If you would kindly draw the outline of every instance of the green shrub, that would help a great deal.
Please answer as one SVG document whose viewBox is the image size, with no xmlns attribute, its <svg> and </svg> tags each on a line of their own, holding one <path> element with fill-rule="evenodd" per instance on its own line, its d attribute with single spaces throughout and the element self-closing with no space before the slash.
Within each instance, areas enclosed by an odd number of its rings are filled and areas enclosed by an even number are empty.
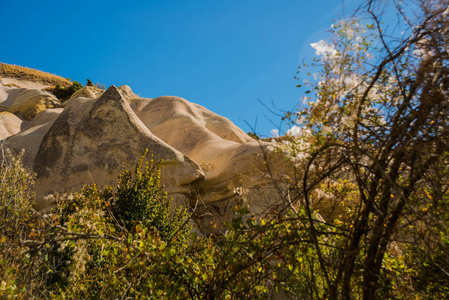
<svg viewBox="0 0 449 300">
<path fill-rule="evenodd" d="M 44 230 L 41 223 L 36 218 L 35 213 L 32 207 L 34 199 L 34 194 L 33 190 L 35 175 L 21 165 L 21 157 L 23 153 L 16 157 L 7 149 L 5 150 L 1 149 L 0 175 L 0 299 L 16 297 L 23 299 L 33 299 L 33 294 L 41 288 L 45 275 L 40 272 L 40 265 L 44 264 L 45 255 L 39 255 L 36 259 L 32 259 L 33 254 L 39 252 L 43 253 L 45 251 L 39 241 Z"/>
<path fill-rule="evenodd" d="M 32 214 L 30 210 L 34 197 L 33 189 L 34 183 L 34 174 L 25 169 L 21 163 L 22 152 L 18 157 L 14 157 L 7 148 L 2 154 L 3 158 L 0 164 L 0 192 L 0 234 L 15 240 L 21 237 L 16 233 L 21 233 L 24 229 L 24 223 L 30 218 Z"/>
<path fill-rule="evenodd" d="M 153 159 L 143 163 L 144 157 L 139 161 L 134 174 L 124 169 L 119 175 L 119 184 L 114 192 L 110 186 L 100 187 L 93 185 L 84 187 L 82 191 L 73 195 L 54 195 L 58 204 L 57 208 L 53 213 L 42 215 L 32 209 L 34 176 L 21 165 L 20 158 L 15 158 L 7 151 L 0 167 L 1 175 L 0 181 L 0 298 L 14 297 L 30 299 L 52 298 L 87 299 L 113 299 L 131 296 L 139 298 L 151 297 L 164 298 L 167 294 L 166 287 L 168 283 L 165 264 L 171 257 L 182 255 L 190 231 L 186 209 L 179 208 L 170 214 L 170 202 L 159 184 L 160 174 L 160 164 L 153 165 Z M 170 294 L 175 295 L 180 290 L 172 290 Z"/>
<path fill-rule="evenodd" d="M 137 164 L 134 172 L 124 169 L 119 175 L 116 190 L 109 186 L 101 188 L 95 185 L 87 186 L 72 198 L 60 197 L 58 201 L 58 222 L 64 229 L 58 233 L 64 236 L 63 242 L 58 243 L 53 255 L 52 274 L 59 274 L 50 289 L 60 291 L 62 296 L 67 297 L 97 299 L 131 297 L 144 298 L 151 294 L 157 298 L 164 298 L 167 291 L 167 262 L 172 256 L 182 255 L 182 249 L 185 249 L 191 228 L 188 224 L 187 210 L 181 207 L 170 213 L 171 202 L 160 185 L 160 169 L 161 163 L 155 164 L 152 158 L 143 162 L 147 151 Z M 179 293 L 178 288 L 171 293 Z"/>
<path fill-rule="evenodd" d="M 187 211 L 181 207 L 177 209 L 173 215 L 170 215 L 170 210 L 171 202 L 160 185 L 160 169 L 162 161 L 155 165 L 153 159 L 148 160 L 143 167 L 143 157 L 137 164 L 133 174 L 128 170 L 123 170 L 118 177 L 117 191 L 114 196 L 111 209 L 114 216 L 128 231 L 133 232 L 136 226 L 139 222 L 145 227 L 154 229 L 160 236 L 163 240 L 168 241 L 176 234 L 180 237 L 184 236 L 192 229 L 184 224 L 187 218 Z M 147 149 L 144 155 L 147 155 Z"/>
<path fill-rule="evenodd" d="M 71 86 L 64 88 L 62 88 L 59 84 L 52 90 L 50 91 L 62 102 L 63 102 L 67 100 L 78 90 L 82 88 L 82 86 L 79 82 L 75 81 L 73 81 Z"/>
</svg>

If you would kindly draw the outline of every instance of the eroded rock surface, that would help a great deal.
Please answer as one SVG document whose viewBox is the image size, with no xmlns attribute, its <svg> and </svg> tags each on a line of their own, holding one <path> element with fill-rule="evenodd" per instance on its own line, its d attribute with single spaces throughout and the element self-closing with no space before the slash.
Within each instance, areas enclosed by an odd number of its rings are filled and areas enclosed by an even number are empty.
<svg viewBox="0 0 449 300">
<path fill-rule="evenodd" d="M 198 181 L 196 187 L 196 197 L 190 197 L 190 205 L 195 206 L 200 203 L 197 209 L 197 222 L 204 232 L 212 228 L 222 229 L 219 225 L 232 217 L 234 207 L 240 205 L 248 205 L 253 213 L 262 213 L 281 200 L 279 196 L 279 190 L 274 185 L 279 183 L 282 191 L 286 192 L 285 180 L 289 171 L 288 167 L 279 156 L 275 155 L 267 149 L 269 143 L 259 142 L 253 139 L 227 119 L 212 112 L 198 105 L 179 97 L 166 96 L 153 99 L 134 99 L 130 104 L 136 114 L 149 129 L 157 136 L 198 163 L 205 172 L 204 180 Z M 267 167 L 268 163 L 271 168 L 271 175 Z"/>
<path fill-rule="evenodd" d="M 91 183 L 114 185 L 118 174 L 124 166 L 133 167 L 147 147 L 156 160 L 163 159 L 162 182 L 176 203 L 187 203 L 196 208 L 194 218 L 202 233 L 222 232 L 224 221 L 230 221 L 235 206 L 248 205 L 252 213 L 262 213 L 281 202 L 280 194 L 287 191 L 290 171 L 281 158 L 268 150 L 270 144 L 254 140 L 230 121 L 200 106 L 178 97 L 166 96 L 153 99 L 140 98 L 127 86 L 111 87 L 105 92 L 88 86 L 78 91 L 60 108 L 51 108 L 51 105 L 40 111 L 25 124 L 23 120 L 28 108 L 15 112 L 23 119 L 3 113 L 12 120 L 0 124 L 0 133 L 6 132 L 4 146 L 17 151 L 25 148 L 24 163 L 37 173 L 36 192 L 40 210 L 47 208 L 53 204 L 44 200 L 44 196 L 53 192 L 76 192 L 84 185 Z M 45 95 L 49 93 L 37 93 L 33 90 L 5 88 L 0 86 L 0 102 L 12 107 L 16 103 L 23 103 L 23 95 Z M 2 131 L 2 124 L 8 124 L 9 128 Z"/>
<path fill-rule="evenodd" d="M 53 95 L 46 91 L 37 89 L 17 88 L 13 88 L 2 86 L 0 86 L 0 111 L 7 111 L 16 115 L 23 119 L 28 121 L 37 116 L 37 114 L 46 109 L 51 108 L 59 107 L 61 102 Z"/>
<path fill-rule="evenodd" d="M 45 135 L 48 131 L 53 123 L 59 116 L 63 110 L 62 108 L 57 108 L 55 109 L 48 109 L 43 111 L 35 118 L 24 127 L 21 131 L 5 140 L 3 147 L 12 149 L 15 153 L 19 153 L 23 148 L 25 151 L 22 157 L 23 163 L 27 168 L 33 169 L 37 154 L 37 153 Z"/>
<path fill-rule="evenodd" d="M 145 127 L 129 106 L 115 86 L 111 86 L 102 96 L 95 100 L 83 98 L 73 99 L 53 124 L 44 137 L 36 157 L 34 168 L 37 174 L 36 190 L 38 198 L 43 197 L 46 193 L 63 189 L 67 191 L 79 190 L 85 183 L 96 183 L 100 185 L 113 183 L 124 164 L 134 165 L 147 147 L 156 160 L 163 159 L 162 176 L 162 184 L 166 185 L 169 192 L 174 193 L 191 193 L 189 184 L 203 177 L 204 173 L 196 163 L 155 136 Z"/>
<path fill-rule="evenodd" d="M 19 118 L 13 114 L 5 111 L 1 112 L 0 113 L 0 141 L 1 141 L 11 136 L 20 132 L 22 125 L 23 121 Z"/>
</svg>

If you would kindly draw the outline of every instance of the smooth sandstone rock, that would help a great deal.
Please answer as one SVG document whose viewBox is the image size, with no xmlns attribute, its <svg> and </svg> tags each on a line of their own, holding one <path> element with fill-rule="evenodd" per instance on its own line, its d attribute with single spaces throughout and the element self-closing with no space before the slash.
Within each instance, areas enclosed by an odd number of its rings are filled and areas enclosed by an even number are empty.
<svg viewBox="0 0 449 300">
<path fill-rule="evenodd" d="M 147 147 L 155 160 L 164 159 L 162 170 L 162 182 L 170 193 L 191 193 L 190 184 L 202 178 L 205 174 L 196 163 L 155 136 L 145 127 L 129 106 L 115 86 L 111 86 L 99 99 L 89 99 L 83 98 L 73 99 L 56 120 L 46 134 L 37 153 L 34 169 L 37 174 L 36 190 L 37 198 L 42 200 L 44 195 L 53 191 L 77 191 L 85 184 L 94 183 L 101 185 L 114 183 L 118 174 L 125 164 L 134 165 Z M 50 204 L 41 202 L 42 207 Z"/>
<path fill-rule="evenodd" d="M 5 141 L 5 146 L 17 152 L 25 148 L 24 164 L 37 172 L 36 193 L 39 204 L 38 208 L 44 210 L 53 204 L 43 199 L 46 195 L 53 192 L 76 192 L 84 185 L 91 183 L 115 185 L 117 176 L 123 166 L 133 167 L 146 147 L 156 160 L 163 158 L 162 180 L 175 205 L 188 203 L 195 208 L 194 219 L 200 230 L 206 234 L 224 232 L 223 222 L 232 220 L 235 207 L 249 206 L 251 213 L 263 214 L 277 205 L 281 205 L 288 195 L 290 169 L 283 159 L 268 149 L 271 144 L 254 140 L 229 120 L 210 111 L 205 108 L 178 97 L 166 96 L 153 99 L 140 98 L 127 86 L 111 87 L 105 92 L 92 87 L 84 87 L 63 104 L 64 108 L 46 108 L 39 113 L 27 123 L 20 123 L 21 131 L 17 132 L 17 125 Z M 22 103 L 24 95 L 35 95 L 35 91 L 0 86 L 0 104 L 10 107 L 17 103 Z M 22 121 L 10 113 L 7 118 L 15 118 Z"/>
<path fill-rule="evenodd" d="M 23 164 L 30 169 L 34 169 L 34 163 L 40 146 L 46 133 L 47 133 L 51 126 L 63 111 L 63 108 L 48 109 L 41 112 L 18 133 L 5 140 L 4 148 L 10 148 L 15 153 L 19 153 L 23 148 L 25 151 L 22 157 Z"/>
<path fill-rule="evenodd" d="M 13 114 L 5 111 L 1 112 L 0 113 L 0 141 L 1 141 L 7 138 L 20 132 L 23 121 L 19 118 Z"/>
<path fill-rule="evenodd" d="M 60 101 L 53 95 L 46 91 L 37 89 L 15 88 L 10 88 L 2 86 L 0 88 L 0 110 L 7 111 L 12 113 L 28 121 L 32 119 L 40 112 L 48 108 L 60 107 Z"/>
<path fill-rule="evenodd" d="M 197 221 L 202 231 L 208 233 L 223 231 L 223 221 L 232 218 L 234 206 L 243 204 L 250 207 L 252 213 L 260 214 L 273 205 L 282 202 L 279 191 L 286 193 L 288 186 L 276 183 L 285 181 L 291 171 L 283 159 L 268 149 L 269 143 L 259 142 L 250 137 L 230 121 L 200 106 L 178 97 L 166 96 L 153 99 L 135 99 L 131 102 L 131 106 L 142 121 L 154 134 L 176 149 L 188 156 L 198 163 L 205 172 L 204 180 L 198 181 L 196 187 L 196 194 L 190 198 L 190 206 L 197 206 Z M 214 223 L 219 225 L 211 227 L 209 223 Z M 269 176 L 268 164 L 272 173 Z"/>
</svg>

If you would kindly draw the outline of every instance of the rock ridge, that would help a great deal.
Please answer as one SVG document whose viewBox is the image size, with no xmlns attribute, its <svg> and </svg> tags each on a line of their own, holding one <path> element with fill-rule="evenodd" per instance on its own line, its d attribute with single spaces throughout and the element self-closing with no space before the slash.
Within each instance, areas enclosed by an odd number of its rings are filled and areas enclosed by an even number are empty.
<svg viewBox="0 0 449 300">
<path fill-rule="evenodd" d="M 223 232 L 223 222 L 231 220 L 235 205 L 248 205 L 252 213 L 262 214 L 274 205 L 280 204 L 288 190 L 289 177 L 292 172 L 282 158 L 270 150 L 271 143 L 254 140 L 229 120 L 183 98 L 172 96 L 165 96 L 154 98 L 142 98 L 134 94 L 128 86 L 111 86 L 105 91 L 84 87 L 58 108 L 48 106 L 25 120 L 21 109 L 15 114 L 0 111 L 0 138 L 3 146 L 17 152 L 25 148 L 24 164 L 36 172 L 36 196 L 38 209 L 45 210 L 55 204 L 45 196 L 51 193 L 77 192 L 84 184 L 115 185 L 117 176 L 123 167 L 132 168 L 147 148 L 155 161 L 163 160 L 161 171 L 161 181 L 175 205 L 189 205 L 196 208 L 192 217 L 199 229 L 206 234 Z M 0 102 L 10 106 L 22 94 L 36 95 L 36 90 L 8 87 L 0 85 Z M 37 90 L 37 95 L 44 92 Z M 34 100 L 29 102 L 32 107 Z M 279 194 L 280 189 L 284 195 Z"/>
</svg>

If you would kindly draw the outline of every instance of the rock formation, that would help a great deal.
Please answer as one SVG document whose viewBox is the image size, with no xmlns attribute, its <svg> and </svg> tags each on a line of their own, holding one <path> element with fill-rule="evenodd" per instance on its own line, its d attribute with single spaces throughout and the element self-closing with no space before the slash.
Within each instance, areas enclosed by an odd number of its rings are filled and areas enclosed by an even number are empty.
<svg viewBox="0 0 449 300">
<path fill-rule="evenodd" d="M 14 135 L 20 132 L 23 121 L 18 117 L 11 113 L 4 111 L 0 113 L 0 140 L 3 140 L 10 136 Z"/>
<path fill-rule="evenodd" d="M 133 166 L 147 147 L 156 161 L 163 158 L 162 173 L 162 182 L 170 196 L 174 197 L 175 203 L 184 203 L 196 208 L 193 217 L 202 233 L 221 232 L 222 223 L 232 218 L 234 206 L 241 204 L 248 205 L 252 213 L 262 213 L 281 200 L 278 192 L 287 190 L 289 169 L 282 159 L 268 150 L 269 143 L 254 140 L 227 119 L 182 98 L 167 96 L 150 99 L 137 97 L 128 86 L 110 87 L 105 92 L 91 87 L 85 87 L 77 92 L 62 106 L 52 94 L 36 89 L 11 88 L 0 85 L 0 105 L 15 113 L 5 112 L 0 113 L 0 137 L 4 146 L 16 151 L 25 149 L 24 164 L 37 173 L 36 194 L 39 209 L 45 209 L 52 205 L 43 197 L 49 193 L 78 191 L 84 184 L 95 183 L 101 185 L 114 183 L 121 168 Z"/>
<path fill-rule="evenodd" d="M 243 201 L 252 208 L 252 212 L 261 213 L 273 205 L 279 198 L 278 191 L 274 186 L 274 181 L 280 181 L 282 186 L 285 181 L 288 170 L 282 159 L 267 149 L 268 143 L 260 142 L 253 139 L 227 119 L 212 112 L 198 105 L 181 98 L 164 96 L 153 99 L 135 99 L 131 102 L 131 106 L 136 114 L 152 133 L 199 164 L 205 173 L 204 179 L 196 183 L 196 197 L 190 197 L 190 205 L 195 206 L 198 200 L 201 204 L 198 209 L 197 222 L 205 232 L 210 227 L 211 223 L 215 226 L 232 217 L 234 207 Z M 268 173 L 267 162 L 271 167 L 272 175 Z"/>
<path fill-rule="evenodd" d="M 40 112 L 48 108 L 60 107 L 60 102 L 56 97 L 48 92 L 38 89 L 16 88 L 1 86 L 0 95 L 0 111 L 7 111 L 16 115 L 27 121 L 32 119 Z"/>
<path fill-rule="evenodd" d="M 38 199 L 49 192 L 61 190 L 69 191 L 78 190 L 86 183 L 111 184 L 116 180 L 117 175 L 123 167 L 123 163 L 134 164 L 147 147 L 156 160 L 163 159 L 162 176 L 162 182 L 170 193 L 191 193 L 189 184 L 203 177 L 204 173 L 198 165 L 189 158 L 165 143 L 152 134 L 136 116 L 115 86 L 111 86 L 102 96 L 95 100 L 83 98 L 73 99 L 51 126 L 43 139 L 35 160 L 34 169 L 37 174 L 36 190 Z"/>
</svg>

